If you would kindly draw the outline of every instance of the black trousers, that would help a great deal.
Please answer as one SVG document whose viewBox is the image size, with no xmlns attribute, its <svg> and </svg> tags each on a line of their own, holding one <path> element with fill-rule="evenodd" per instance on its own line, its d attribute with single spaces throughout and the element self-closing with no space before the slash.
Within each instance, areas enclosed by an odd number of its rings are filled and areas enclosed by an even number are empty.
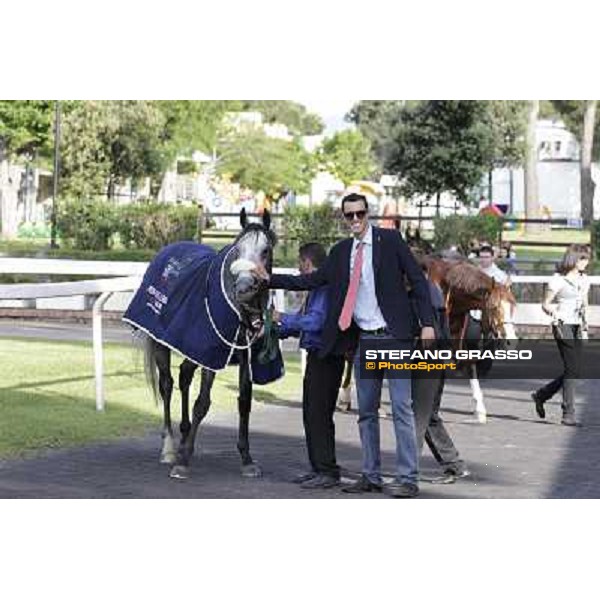
<svg viewBox="0 0 600 600">
<path fill-rule="evenodd" d="M 464 465 L 439 413 L 442 395 L 445 383 L 445 373 L 441 371 L 421 376 L 412 377 L 411 384 L 418 454 L 420 457 L 425 440 L 434 457 L 443 468 L 458 472 L 463 469 Z"/>
<path fill-rule="evenodd" d="M 307 361 L 303 384 L 303 420 L 309 461 L 313 470 L 318 473 L 339 478 L 341 470 L 337 464 L 335 450 L 335 429 L 333 417 L 345 364 L 344 356 L 330 355 L 324 358 L 319 358 L 316 350 L 307 352 Z"/>
<path fill-rule="evenodd" d="M 564 416 L 574 416 L 575 410 L 575 388 L 576 380 L 579 376 L 582 357 L 582 350 L 581 329 L 579 325 L 560 324 L 552 326 L 553 332 L 564 367 L 563 374 L 536 391 L 536 396 L 544 402 L 548 400 L 562 388 L 563 399 L 561 405 Z"/>
</svg>

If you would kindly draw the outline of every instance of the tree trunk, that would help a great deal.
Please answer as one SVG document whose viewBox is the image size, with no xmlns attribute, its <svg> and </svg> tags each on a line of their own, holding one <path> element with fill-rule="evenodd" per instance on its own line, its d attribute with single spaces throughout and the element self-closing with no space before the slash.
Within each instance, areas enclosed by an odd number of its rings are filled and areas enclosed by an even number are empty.
<svg viewBox="0 0 600 600">
<path fill-rule="evenodd" d="M 0 219 L 1 225 L 0 236 L 4 239 L 12 239 L 16 238 L 18 229 L 18 217 L 17 213 L 18 203 L 18 189 L 11 177 L 10 170 L 6 148 L 2 139 L 0 139 Z"/>
<path fill-rule="evenodd" d="M 537 179 L 537 153 L 536 128 L 539 111 L 539 100 L 530 101 L 528 123 L 527 130 L 525 170 L 525 218 L 540 218 Z M 526 224 L 527 231 L 538 231 L 541 227 L 537 224 Z"/>
<path fill-rule="evenodd" d="M 593 204 L 595 184 L 592 178 L 591 170 L 596 108 L 596 100 L 586 100 L 585 105 L 582 142 L 581 149 L 580 172 L 581 212 L 581 217 L 585 224 L 589 224 L 593 219 Z"/>
</svg>

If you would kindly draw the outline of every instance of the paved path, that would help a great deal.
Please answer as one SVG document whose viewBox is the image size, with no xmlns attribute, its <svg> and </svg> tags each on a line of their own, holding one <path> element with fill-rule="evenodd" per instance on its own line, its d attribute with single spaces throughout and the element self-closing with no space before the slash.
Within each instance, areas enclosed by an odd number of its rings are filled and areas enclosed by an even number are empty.
<svg viewBox="0 0 600 600">
<path fill-rule="evenodd" d="M 289 482 L 290 477 L 304 468 L 304 451 L 299 404 L 286 402 L 280 405 L 256 403 L 252 416 L 252 452 L 264 468 L 264 478 L 257 480 L 242 479 L 239 474 L 239 462 L 235 446 L 238 417 L 233 413 L 211 413 L 201 431 L 200 450 L 193 463 L 192 478 L 185 482 L 169 480 L 166 466 L 158 464 L 159 432 L 140 439 L 130 439 L 67 450 L 50 451 L 32 458 L 0 461 L 0 498 L 346 498 L 339 491 L 305 492 Z M 470 395 L 466 382 L 451 382 L 445 398 L 445 418 L 459 448 L 473 472 L 473 478 L 450 485 L 421 484 L 422 498 L 600 498 L 600 473 L 596 467 L 600 449 L 600 409 L 596 400 L 595 381 L 582 382 L 578 412 L 585 425 L 582 429 L 566 428 L 558 423 L 560 412 L 558 400 L 548 404 L 548 422 L 538 421 L 527 395 L 532 386 L 527 382 L 487 381 L 484 386 L 490 419 L 486 425 L 476 424 L 469 413 Z M 339 462 L 351 475 L 360 469 L 360 453 L 355 414 L 337 413 L 336 418 Z M 385 418 L 382 422 L 383 465 L 388 472 L 393 466 L 393 438 L 391 421 Z M 423 473 L 435 472 L 435 463 L 426 449 L 422 464 Z"/>
</svg>

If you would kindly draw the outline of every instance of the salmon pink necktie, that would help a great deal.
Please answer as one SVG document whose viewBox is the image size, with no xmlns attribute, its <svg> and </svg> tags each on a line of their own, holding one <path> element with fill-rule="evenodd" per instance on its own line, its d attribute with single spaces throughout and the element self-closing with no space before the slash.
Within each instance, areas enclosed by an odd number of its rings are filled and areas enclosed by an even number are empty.
<svg viewBox="0 0 600 600">
<path fill-rule="evenodd" d="M 347 292 L 341 314 L 339 318 L 338 323 L 340 330 L 344 331 L 348 329 L 350 325 L 354 311 L 362 268 L 363 260 L 363 252 L 364 244 L 363 242 L 359 242 L 354 261 L 353 269 Z"/>
</svg>

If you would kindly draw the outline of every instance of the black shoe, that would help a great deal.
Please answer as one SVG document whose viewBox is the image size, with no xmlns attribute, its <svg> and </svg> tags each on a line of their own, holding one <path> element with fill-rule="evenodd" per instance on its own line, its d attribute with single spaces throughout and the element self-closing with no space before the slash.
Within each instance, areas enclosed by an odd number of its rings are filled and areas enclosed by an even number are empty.
<svg viewBox="0 0 600 600">
<path fill-rule="evenodd" d="M 359 480 L 352 484 L 347 486 L 342 487 L 342 491 L 346 493 L 355 494 L 365 493 L 380 492 L 382 491 L 382 485 L 374 483 L 370 481 L 363 475 Z"/>
<path fill-rule="evenodd" d="M 468 469 L 463 466 L 459 467 L 449 467 L 444 470 L 444 475 L 448 476 L 452 476 L 456 480 L 461 479 L 469 477 L 471 473 Z"/>
<path fill-rule="evenodd" d="M 539 398 L 536 391 L 531 393 L 531 398 L 532 398 L 535 404 L 536 413 L 540 418 L 545 419 L 546 415 L 544 405 L 544 401 Z"/>
<path fill-rule="evenodd" d="M 292 483 L 298 484 L 302 484 L 318 476 L 318 473 L 314 471 L 309 471 L 298 475 L 291 480 Z"/>
<path fill-rule="evenodd" d="M 299 486 L 303 489 L 326 489 L 338 486 L 339 484 L 339 478 L 334 477 L 330 475 L 326 475 L 318 474 L 317 476 L 306 481 Z"/>
<path fill-rule="evenodd" d="M 395 498 L 412 498 L 416 497 L 419 493 L 419 489 L 417 485 L 410 483 L 405 483 L 393 482 L 383 486 L 383 491 L 388 495 Z"/>
<path fill-rule="evenodd" d="M 575 417 L 570 415 L 566 415 L 565 417 L 564 415 L 561 421 L 561 424 L 566 426 L 579 427 L 582 425 L 576 421 Z"/>
</svg>

